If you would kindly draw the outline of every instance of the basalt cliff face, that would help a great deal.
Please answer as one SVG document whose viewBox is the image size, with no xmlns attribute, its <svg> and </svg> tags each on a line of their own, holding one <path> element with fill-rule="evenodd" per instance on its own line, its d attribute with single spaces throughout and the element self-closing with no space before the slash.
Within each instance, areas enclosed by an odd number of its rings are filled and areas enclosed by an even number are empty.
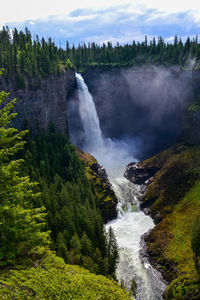
<svg viewBox="0 0 200 300">
<path fill-rule="evenodd" d="M 127 140 L 133 139 L 140 142 L 140 148 L 136 154 L 137 159 L 142 160 L 156 154 L 170 147 L 182 130 L 183 122 L 183 104 L 186 99 L 194 98 L 195 89 L 191 86 L 199 87 L 200 75 L 188 71 L 184 71 L 177 67 L 151 66 L 136 66 L 127 68 L 111 67 L 103 68 L 97 67 L 89 68 L 82 74 L 87 85 L 93 97 L 100 122 L 101 129 L 104 135 L 108 137 L 123 140 L 127 137 Z"/>
<path fill-rule="evenodd" d="M 13 125 L 18 128 L 22 128 L 21 127 L 23 120 L 27 120 L 29 124 L 30 128 L 34 133 L 40 130 L 47 129 L 49 124 L 49 123 L 53 122 L 57 131 L 63 133 L 68 134 L 67 113 L 67 100 L 70 94 L 73 89 L 75 82 L 75 72 L 71 70 L 67 70 L 63 75 L 58 76 L 54 75 L 50 75 L 42 80 L 38 84 L 38 80 L 33 78 L 25 78 L 25 87 L 22 89 L 18 89 L 15 87 L 14 80 L 7 84 L 3 77 L 0 80 L 0 90 L 4 90 L 10 93 L 9 99 L 17 98 L 17 102 L 13 110 L 19 114 L 14 120 Z"/>
</svg>

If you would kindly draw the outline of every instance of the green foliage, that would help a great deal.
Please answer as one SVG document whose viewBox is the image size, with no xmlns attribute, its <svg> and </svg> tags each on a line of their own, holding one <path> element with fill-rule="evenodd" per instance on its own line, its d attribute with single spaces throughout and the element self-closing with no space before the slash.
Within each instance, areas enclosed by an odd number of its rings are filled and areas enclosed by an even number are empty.
<svg viewBox="0 0 200 300">
<path fill-rule="evenodd" d="M 92 182 L 89 182 L 85 174 L 85 164 L 77 157 L 74 146 L 72 146 L 67 138 L 63 135 L 56 133 L 53 125 L 51 123 L 48 133 L 43 133 L 33 138 L 27 135 L 27 142 L 24 152 L 20 155 L 26 159 L 21 170 L 23 175 L 29 175 L 32 180 L 36 180 L 40 183 L 37 189 L 42 195 L 33 202 L 35 207 L 45 206 L 47 213 L 47 219 L 48 227 L 51 232 L 52 245 L 51 246 L 54 251 L 68 263 L 81 265 L 95 273 L 114 276 L 117 260 L 115 259 L 116 253 L 108 250 L 109 238 L 108 241 L 104 232 L 102 218 L 99 209 L 99 200 L 97 196 Z"/>
<path fill-rule="evenodd" d="M 115 235 L 114 234 L 112 227 L 110 225 L 108 232 L 108 254 L 109 270 L 110 268 L 109 273 L 114 275 L 116 270 L 116 264 L 119 260 L 119 251 Z"/>
<path fill-rule="evenodd" d="M 62 259 L 50 254 L 40 263 L 40 266 L 37 266 L 23 270 L 11 270 L 10 272 L 0 276 L 0 294 L 3 299 L 59 299 L 88 300 L 92 299 L 111 300 L 127 300 L 131 299 L 129 295 L 119 287 L 117 283 L 102 276 L 95 275 L 84 269 L 77 266 L 66 265 Z"/>
<path fill-rule="evenodd" d="M 20 73 L 17 73 L 16 76 L 16 83 L 17 89 L 23 89 L 25 86 L 25 81 L 23 77 Z"/>
<path fill-rule="evenodd" d="M 199 216 L 197 216 L 194 222 L 192 230 L 191 239 L 191 246 L 194 256 L 195 267 L 196 267 L 198 273 L 200 274 L 200 265 L 199 261 L 200 257 L 200 220 Z"/>
<path fill-rule="evenodd" d="M 195 113 L 193 112 L 198 112 L 200 109 L 200 99 L 198 98 L 193 102 L 195 103 L 192 103 L 188 104 L 187 108 L 188 112 Z"/>
<path fill-rule="evenodd" d="M 0 200 L 0 238 L 1 242 L 0 247 L 0 267 L 4 266 L 16 264 L 17 261 L 21 262 L 35 255 L 40 255 L 47 249 L 48 243 L 48 233 L 41 231 L 44 226 L 44 208 L 32 208 L 31 203 L 40 195 L 33 193 L 34 183 L 31 183 L 28 177 L 23 177 L 19 176 L 19 171 L 22 160 L 14 160 L 13 157 L 24 145 L 23 137 L 26 133 L 26 131 L 18 132 L 18 130 L 13 128 L 7 128 L 7 126 L 16 114 L 12 113 L 11 112 L 16 99 L 6 103 L 6 98 L 9 94 L 1 91 L 0 96 L 1 111 L 0 109 Z"/>
<path fill-rule="evenodd" d="M 132 278 L 131 283 L 131 293 L 133 297 L 136 297 L 137 289 L 137 284 L 134 278 Z"/>
<path fill-rule="evenodd" d="M 184 274 L 179 276 L 174 280 L 172 282 L 167 288 L 165 292 L 164 298 L 167 300 L 171 300 L 175 299 L 179 300 L 186 299 L 199 299 L 199 282 L 198 278 L 194 277 L 194 278 L 187 274 Z"/>
<path fill-rule="evenodd" d="M 148 42 L 145 36 L 145 41 L 136 43 L 133 39 L 132 44 L 128 44 L 120 45 L 118 42 L 115 46 L 110 42 L 100 45 L 93 42 L 87 44 L 79 44 L 76 48 L 73 44 L 71 48 L 67 42 L 67 54 L 72 62 L 79 70 L 83 70 L 89 67 L 100 67 L 104 69 L 112 67 L 126 67 L 136 65 L 147 65 L 151 64 L 156 65 L 178 65 L 184 68 L 190 68 L 199 69 L 200 65 L 199 61 L 200 57 L 200 45 L 198 42 L 197 38 L 192 40 L 188 37 L 187 41 L 184 44 L 181 39 L 175 36 L 174 43 L 166 43 L 162 37 L 158 37 L 158 40 L 154 39 Z M 191 64 L 192 59 L 193 63 Z"/>
<path fill-rule="evenodd" d="M 10 32 L 9 27 L 4 27 L 0 32 L 0 69 L 1 67 L 5 68 L 4 76 L 7 81 L 11 80 L 16 82 L 16 89 L 23 89 L 25 86 L 25 78 L 35 78 L 39 81 L 50 74 L 54 74 L 59 75 L 65 72 L 64 68 L 73 69 L 72 63 L 67 59 L 65 51 L 60 48 L 58 49 L 52 39 L 50 38 L 46 42 L 43 37 L 40 41 L 37 35 L 34 41 L 33 40 L 30 32 L 26 27 L 25 32 L 19 31 L 15 28 L 12 32 L 12 38 Z M 67 63 L 65 65 L 66 59 Z"/>
<path fill-rule="evenodd" d="M 118 42 L 115 46 L 110 42 L 100 45 L 93 42 L 87 44 L 79 44 L 77 47 L 71 46 L 66 41 L 66 49 L 58 48 L 50 37 L 47 42 L 42 36 L 41 41 L 37 35 L 35 40 L 33 40 L 30 32 L 26 27 L 25 32 L 19 31 L 15 28 L 12 32 L 12 37 L 8 27 L 3 27 L 0 33 L 0 67 L 5 68 L 5 77 L 7 81 L 16 77 L 16 88 L 24 88 L 24 78 L 29 77 L 33 77 L 39 80 L 50 74 L 62 75 L 67 69 L 76 70 L 84 70 L 88 67 L 100 67 L 104 69 L 108 69 L 112 67 L 127 67 L 135 65 L 178 65 L 184 68 L 192 68 L 196 70 L 200 68 L 200 45 L 196 37 L 190 40 L 189 36 L 185 43 L 175 35 L 174 43 L 166 43 L 162 37 L 148 42 L 145 36 L 145 41 L 136 43 L 133 39 L 132 44 L 128 44 L 120 45 Z"/>
<path fill-rule="evenodd" d="M 153 214 L 161 218 L 160 222 L 154 228 L 148 236 L 147 242 L 148 250 L 151 254 L 152 259 L 155 264 L 159 264 L 163 271 L 168 282 L 171 282 L 165 293 L 165 299 L 199 299 L 200 295 L 199 284 L 199 277 L 195 258 L 191 246 L 191 240 L 193 241 L 194 249 L 198 254 L 198 250 L 199 241 L 197 236 L 199 228 L 195 220 L 199 218 L 200 212 L 200 166 L 199 161 L 200 147 L 188 147 L 180 145 L 159 154 L 143 163 L 145 165 L 151 166 L 153 165 L 161 168 L 151 181 L 148 187 L 148 191 L 146 195 L 146 200 L 153 199 L 150 203 L 150 209 Z M 193 227 L 194 221 L 196 226 Z"/>
<path fill-rule="evenodd" d="M 48 197 L 52 196 L 52 211 L 48 211 L 53 218 L 49 218 L 49 222 L 52 222 L 52 226 L 58 225 L 55 246 L 58 254 L 68 261 L 70 256 L 74 263 L 81 263 L 94 272 L 100 272 L 99 268 L 105 259 L 102 255 L 107 255 L 103 251 L 107 244 L 103 232 L 102 222 L 98 211 L 92 206 L 95 202 L 90 206 L 88 201 L 84 207 L 81 195 L 81 188 L 85 196 L 83 186 L 77 191 L 79 175 L 84 175 L 82 164 L 75 155 L 64 137 L 55 134 L 54 129 L 50 128 L 49 138 L 52 138 L 49 151 L 44 136 L 38 138 L 39 150 L 47 150 L 38 153 L 36 145 L 32 139 L 27 135 L 28 144 L 24 153 L 29 160 L 25 163 L 23 174 L 30 168 L 32 176 L 40 179 L 40 186 L 30 181 L 29 177 L 20 175 L 20 167 L 23 161 L 18 153 L 24 146 L 23 138 L 27 131 L 20 132 L 16 129 L 7 126 L 16 114 L 11 113 L 15 99 L 6 103 L 7 93 L 1 91 L 0 96 L 0 115 L 0 241 L 0 294 L 2 299 L 106 299 L 131 299 L 121 288 L 118 284 L 102 276 L 95 275 L 86 270 L 68 265 L 60 258 L 55 256 L 49 249 L 49 233 L 43 230 L 45 226 L 45 219 L 44 208 L 37 207 L 42 202 L 48 203 Z M 49 160 L 53 154 L 53 142 L 57 150 L 56 155 L 61 149 L 61 154 L 54 157 L 57 162 L 63 161 L 64 170 L 54 165 L 59 174 L 51 173 L 55 170 L 49 166 Z M 90 228 L 88 220 L 84 217 L 90 212 L 94 220 L 94 228 Z M 87 228 L 91 234 L 93 229 L 94 239 L 92 243 L 85 232 Z M 42 194 L 32 192 L 34 190 L 40 190 L 44 183 L 44 190 Z M 62 223 L 64 217 L 68 221 L 69 227 Z M 79 239 L 80 228 L 85 230 Z M 74 224 L 69 216 L 74 213 Z M 85 210 L 85 216 L 80 215 L 81 210 Z M 67 242 L 72 247 L 68 252 Z M 70 174 L 72 185 L 68 182 Z M 63 209 L 59 215 L 59 206 Z M 94 252 L 94 244 L 102 250 L 96 248 Z M 28 148 L 33 145 L 33 152 Z M 71 240 L 67 228 L 71 233 Z M 51 213 L 55 210 L 55 216 Z M 88 191 L 86 186 L 85 194 Z M 69 194 L 73 199 L 68 198 Z M 93 262 L 94 257 L 97 263 Z M 67 164 L 64 159 L 68 159 Z M 85 178 L 83 182 L 87 183 Z M 64 171 L 68 171 L 66 175 Z"/>
<path fill-rule="evenodd" d="M 75 67 L 72 63 L 69 58 L 66 60 L 65 67 L 66 69 L 70 69 L 75 70 Z"/>
<path fill-rule="evenodd" d="M 198 257 L 199 255 L 200 257 L 200 220 L 198 216 L 195 220 L 195 221 L 193 225 L 192 233 L 191 238 L 191 245 L 194 255 Z"/>
</svg>

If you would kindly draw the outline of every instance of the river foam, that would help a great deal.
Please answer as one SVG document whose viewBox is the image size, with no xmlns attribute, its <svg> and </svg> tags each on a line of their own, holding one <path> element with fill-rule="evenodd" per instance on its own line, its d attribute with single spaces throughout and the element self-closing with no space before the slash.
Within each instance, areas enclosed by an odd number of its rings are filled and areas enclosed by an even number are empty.
<svg viewBox="0 0 200 300">
<path fill-rule="evenodd" d="M 123 281 L 126 287 L 130 288 L 133 277 L 137 284 L 137 289 L 136 300 L 161 300 L 165 286 L 159 273 L 153 269 L 147 261 L 143 263 L 140 255 L 141 245 L 141 236 L 150 230 L 155 226 L 152 219 L 140 210 L 138 201 L 139 195 L 139 187 L 128 181 L 123 175 L 126 165 L 131 162 L 136 160 L 133 156 L 133 143 L 130 145 L 128 141 L 113 140 L 109 138 L 105 138 L 102 134 L 97 113 L 93 99 L 81 75 L 76 73 L 77 87 L 78 85 L 79 112 L 85 136 L 83 150 L 93 155 L 106 170 L 110 181 L 118 199 L 118 218 L 108 223 L 105 227 L 107 231 L 110 225 L 112 226 L 119 246 L 119 255 L 120 257 L 116 272 L 118 282 Z M 72 143 L 75 137 L 71 136 Z"/>
</svg>

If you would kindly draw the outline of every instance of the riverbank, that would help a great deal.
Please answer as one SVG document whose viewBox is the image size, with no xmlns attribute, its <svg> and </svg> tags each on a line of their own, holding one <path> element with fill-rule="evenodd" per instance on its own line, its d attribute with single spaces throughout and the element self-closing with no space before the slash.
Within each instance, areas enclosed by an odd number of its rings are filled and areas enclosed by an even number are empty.
<svg viewBox="0 0 200 300">
<path fill-rule="evenodd" d="M 143 209 L 151 215 L 157 224 L 149 234 L 144 237 L 147 247 L 147 254 L 153 267 L 160 271 L 165 279 L 169 284 L 164 295 L 164 299 L 199 299 L 200 295 L 199 282 L 199 276 L 195 267 L 191 245 L 191 239 L 192 229 L 195 219 L 200 213 L 200 164 L 199 160 L 200 152 L 200 146 L 195 146 L 178 145 L 163 152 L 147 160 L 138 163 L 137 167 L 145 170 L 153 167 L 158 169 L 155 175 L 148 180 L 147 189 L 141 200 L 141 205 Z"/>
</svg>

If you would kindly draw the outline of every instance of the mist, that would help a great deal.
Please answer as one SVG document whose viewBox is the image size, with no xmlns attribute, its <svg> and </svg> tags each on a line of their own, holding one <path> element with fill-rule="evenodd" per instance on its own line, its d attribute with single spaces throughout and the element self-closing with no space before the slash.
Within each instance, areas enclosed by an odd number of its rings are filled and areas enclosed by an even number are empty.
<svg viewBox="0 0 200 300">
<path fill-rule="evenodd" d="M 132 161 L 136 161 L 136 157 L 134 155 L 137 148 L 139 148 L 139 140 L 125 138 L 121 140 L 113 138 L 105 137 L 101 129 L 93 98 L 88 89 L 81 75 L 76 73 L 77 90 L 76 93 L 76 97 L 72 98 L 68 105 L 68 113 L 69 127 L 70 139 L 72 143 L 94 156 L 102 166 L 106 169 L 110 179 L 118 176 L 123 177 L 124 169 L 125 165 Z"/>
<path fill-rule="evenodd" d="M 107 71 L 103 71 L 99 69 L 91 69 L 87 72 L 83 74 L 83 76 L 91 94 L 96 108 L 104 143 L 104 147 L 95 146 L 95 137 L 92 142 L 94 149 L 88 149 L 88 142 L 86 143 L 88 135 L 83 126 L 83 121 L 81 118 L 81 112 L 84 107 L 80 105 L 79 100 L 78 89 L 76 89 L 68 104 L 68 114 L 70 138 L 73 143 L 84 150 L 92 153 L 105 168 L 114 170 L 113 165 L 119 169 L 122 164 L 118 164 L 119 160 L 124 161 L 123 165 L 149 157 L 171 146 L 175 142 L 181 131 L 183 126 L 182 113 L 185 100 L 191 97 L 193 92 L 191 86 L 191 73 L 182 71 L 178 68 L 172 68 L 149 66 L 121 69 L 114 69 Z M 109 164 L 113 164 L 111 169 Z"/>
<path fill-rule="evenodd" d="M 100 122 L 101 129 L 105 137 L 123 141 L 128 141 L 135 157 L 139 159 L 143 159 L 165 149 L 170 146 L 175 142 L 181 131 L 183 126 L 182 113 L 184 101 L 190 97 L 192 93 L 191 86 L 191 73 L 182 71 L 178 68 L 173 68 L 150 66 L 137 67 L 122 69 L 113 69 L 109 71 L 103 71 L 99 69 L 90 70 L 83 75 L 86 82 L 93 97 L 96 107 Z M 134 141 L 138 141 L 139 147 L 134 147 Z"/>
</svg>

